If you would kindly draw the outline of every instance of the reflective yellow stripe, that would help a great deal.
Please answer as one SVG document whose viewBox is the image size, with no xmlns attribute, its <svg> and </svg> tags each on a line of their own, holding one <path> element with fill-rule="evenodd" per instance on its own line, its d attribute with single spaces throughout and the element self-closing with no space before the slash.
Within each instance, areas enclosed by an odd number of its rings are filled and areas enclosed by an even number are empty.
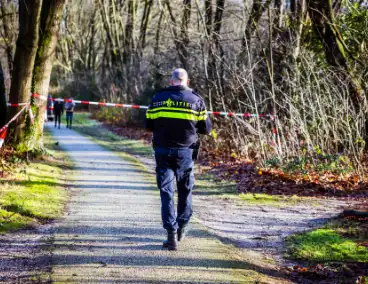
<svg viewBox="0 0 368 284">
<path fill-rule="evenodd" d="M 200 116 L 188 113 L 169 112 L 161 111 L 156 113 L 151 113 L 147 112 L 146 115 L 147 119 L 169 118 L 171 118 L 187 120 L 197 121 L 206 120 L 207 116 L 206 114 L 204 115 L 200 115 Z"/>
<path fill-rule="evenodd" d="M 197 115 L 201 115 L 206 114 L 207 110 L 199 112 L 194 110 L 182 108 L 166 107 L 160 107 L 158 108 L 152 109 L 148 109 L 147 113 L 148 111 L 149 113 L 162 110 L 169 110 L 167 111 L 173 110 L 185 112 L 192 113 Z"/>
</svg>

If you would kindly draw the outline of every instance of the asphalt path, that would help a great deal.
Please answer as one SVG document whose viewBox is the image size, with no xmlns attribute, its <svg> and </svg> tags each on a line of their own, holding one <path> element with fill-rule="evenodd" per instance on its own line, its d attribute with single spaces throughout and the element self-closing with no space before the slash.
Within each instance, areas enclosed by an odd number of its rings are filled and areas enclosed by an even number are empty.
<svg viewBox="0 0 368 284">
<path fill-rule="evenodd" d="M 193 224 L 189 235 L 180 245 L 178 251 L 172 252 L 162 248 L 162 242 L 166 236 L 161 224 L 159 194 L 153 177 L 149 174 L 133 159 L 118 154 L 100 146 L 90 139 L 72 130 L 64 128 L 58 130 L 48 123 L 47 127 L 63 150 L 67 152 L 75 167 L 73 173 L 66 172 L 71 198 L 64 217 L 53 227 L 51 261 L 52 269 L 51 278 L 53 283 L 258 283 L 266 277 L 256 272 L 236 254 L 230 246 L 222 243 L 199 224 Z M 278 283 L 275 279 L 267 283 Z"/>
</svg>

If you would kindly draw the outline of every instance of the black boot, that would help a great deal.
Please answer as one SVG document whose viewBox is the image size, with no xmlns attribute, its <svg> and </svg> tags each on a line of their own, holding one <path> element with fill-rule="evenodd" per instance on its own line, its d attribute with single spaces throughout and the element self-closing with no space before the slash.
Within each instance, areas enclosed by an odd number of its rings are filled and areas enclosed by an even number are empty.
<svg viewBox="0 0 368 284">
<path fill-rule="evenodd" d="M 168 248 L 169 251 L 176 250 L 177 250 L 177 232 L 168 232 L 167 240 L 163 242 L 163 246 L 164 248 Z"/>
<path fill-rule="evenodd" d="M 179 227 L 177 234 L 178 234 L 178 239 L 179 243 L 181 241 L 183 241 L 189 230 L 189 228 L 186 224 L 185 226 Z"/>
</svg>

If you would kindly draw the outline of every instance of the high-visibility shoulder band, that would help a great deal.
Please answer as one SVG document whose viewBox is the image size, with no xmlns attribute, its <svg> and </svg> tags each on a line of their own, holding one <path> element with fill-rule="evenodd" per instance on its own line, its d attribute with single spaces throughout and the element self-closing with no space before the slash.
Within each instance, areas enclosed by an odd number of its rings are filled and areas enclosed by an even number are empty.
<svg viewBox="0 0 368 284">
<path fill-rule="evenodd" d="M 147 113 L 151 114 L 151 115 L 163 112 L 166 113 L 173 113 L 186 114 L 192 116 L 197 116 L 195 117 L 200 118 L 202 116 L 206 116 L 206 111 L 203 112 L 202 111 L 200 115 L 199 112 L 195 113 L 189 112 L 179 108 L 166 108 L 166 112 L 165 110 L 157 110 L 153 112 L 148 112 L 147 110 Z M 195 119 L 198 120 L 202 120 L 200 119 Z M 191 118 L 190 120 L 192 120 Z"/>
<path fill-rule="evenodd" d="M 199 112 L 194 110 L 183 108 L 165 107 L 160 107 L 158 108 L 150 109 L 149 108 L 147 112 L 151 113 L 155 113 L 163 110 L 163 111 L 167 110 L 168 111 L 179 111 L 183 112 L 192 113 L 196 115 L 202 115 L 207 113 L 207 111 L 203 111 Z"/>
<path fill-rule="evenodd" d="M 195 115 L 190 113 L 176 112 L 170 112 L 160 111 L 162 112 L 152 113 L 148 113 L 147 111 L 146 115 L 147 119 L 169 118 L 180 119 L 184 120 L 197 121 L 206 120 L 207 116 L 206 114 L 202 115 Z"/>
</svg>

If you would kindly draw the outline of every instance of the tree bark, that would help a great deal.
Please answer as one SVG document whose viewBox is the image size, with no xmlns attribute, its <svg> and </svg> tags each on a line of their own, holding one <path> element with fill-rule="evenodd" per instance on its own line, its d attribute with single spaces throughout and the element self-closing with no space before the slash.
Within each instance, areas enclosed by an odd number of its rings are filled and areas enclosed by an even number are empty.
<svg viewBox="0 0 368 284">
<path fill-rule="evenodd" d="M 210 36 L 212 32 L 212 0 L 205 0 L 205 21 L 207 36 Z"/>
<path fill-rule="evenodd" d="M 145 0 L 145 4 L 142 18 L 141 22 L 140 31 L 140 42 L 141 54 L 146 45 L 146 37 L 148 25 L 153 4 L 153 0 Z"/>
<path fill-rule="evenodd" d="M 39 40 L 33 73 L 33 81 L 32 92 L 42 95 L 47 97 L 52 69 L 53 65 L 53 61 L 60 27 L 60 24 L 64 8 L 65 0 L 51 0 L 47 1 L 43 1 L 41 13 L 41 17 L 39 35 Z M 47 101 L 41 101 L 36 115 L 36 130 L 35 145 L 42 144 L 42 140 L 44 123 L 44 114 L 45 116 Z"/>
<path fill-rule="evenodd" d="M 170 0 L 166 0 L 166 2 L 165 2 L 169 13 L 172 24 L 173 24 L 172 31 L 174 39 L 174 42 L 177 49 L 179 59 L 184 69 L 188 69 L 188 66 L 186 58 L 187 58 L 186 53 L 186 49 L 185 51 L 184 46 L 182 40 L 178 34 L 177 29 L 176 31 L 177 25 L 176 19 L 175 17 L 169 1 Z"/>
<path fill-rule="evenodd" d="M 160 48 L 161 29 L 162 20 L 164 16 L 165 11 L 163 8 L 160 12 L 160 16 L 159 16 L 156 30 L 155 35 L 155 46 L 154 53 L 157 54 L 159 52 Z"/>
<path fill-rule="evenodd" d="M 224 52 L 223 48 L 220 42 L 220 35 L 222 24 L 223 18 L 223 14 L 225 7 L 225 0 L 217 0 L 214 20 L 213 27 L 212 39 L 215 47 L 211 52 L 210 57 L 211 64 L 213 69 L 213 78 L 217 78 L 218 85 L 219 83 L 221 93 L 223 93 L 224 81 L 224 61 L 223 63 Z M 220 63 L 218 67 L 216 63 L 217 60 L 215 54 L 218 54 Z"/>
<path fill-rule="evenodd" d="M 16 45 L 16 50 L 14 60 L 14 64 L 9 98 L 11 103 L 21 103 L 30 101 L 30 94 L 32 79 L 32 75 L 38 43 L 38 34 L 40 17 L 42 4 L 42 0 L 24 0 L 19 2 L 19 32 Z M 25 126 L 24 115 L 21 115 L 13 125 L 14 131 L 10 141 L 14 144 L 19 144 L 24 142 Z M 22 108 L 18 107 L 12 107 L 10 113 L 11 116 L 16 114 Z"/>
<path fill-rule="evenodd" d="M 263 14 L 268 8 L 273 0 L 267 0 L 264 4 L 262 0 L 254 0 L 254 1 L 250 15 L 245 29 L 243 38 L 242 42 L 242 46 L 243 50 L 246 49 L 247 45 L 247 41 L 250 42 L 253 34 Z"/>
<path fill-rule="evenodd" d="M 357 111 L 361 110 L 361 106 L 365 99 L 363 89 L 358 79 L 356 79 L 350 68 L 346 53 L 346 46 L 335 22 L 332 0 L 307 0 L 308 11 L 311 18 L 314 30 L 322 43 L 324 48 L 326 60 L 330 66 L 335 67 L 342 70 L 346 73 L 344 77 L 349 83 L 351 91 L 351 99 L 354 106 Z"/>
<path fill-rule="evenodd" d="M 0 60 L 0 128 L 2 127 L 6 124 L 7 120 L 7 102 L 5 84 L 4 75 L 2 66 Z"/>
<path fill-rule="evenodd" d="M 183 3 L 184 3 L 184 7 L 182 19 L 181 30 L 181 34 L 183 45 L 184 50 L 186 50 L 186 57 L 187 55 L 187 46 L 189 43 L 189 37 L 188 32 L 191 15 L 191 0 L 184 0 Z"/>
<path fill-rule="evenodd" d="M 293 58 L 295 61 L 299 58 L 301 43 L 302 34 L 303 30 L 303 23 L 305 19 L 306 15 L 306 0 L 298 0 L 297 6 L 297 11 L 295 14 L 294 20 L 296 24 L 294 31 L 295 42 L 293 54 Z"/>
<path fill-rule="evenodd" d="M 160 35 L 162 22 L 164 15 L 164 10 L 163 8 L 160 12 L 160 13 L 159 17 L 155 34 L 155 44 L 154 53 L 157 54 L 158 54 L 160 47 Z"/>
<path fill-rule="evenodd" d="M 283 17 L 284 19 L 284 14 L 285 0 L 275 0 L 275 22 L 276 26 L 280 29 L 284 26 L 284 22 Z"/>
<path fill-rule="evenodd" d="M 5 45 L 5 49 L 7 57 L 9 75 L 11 79 L 11 77 L 13 69 L 13 46 L 12 41 L 13 43 L 13 37 L 11 34 L 11 27 L 8 26 L 11 21 L 5 18 L 7 13 L 6 4 L 1 1 L 0 2 L 0 7 L 3 19 L 2 19 L 4 35 Z M 6 17 L 12 17 L 11 14 Z"/>
</svg>

